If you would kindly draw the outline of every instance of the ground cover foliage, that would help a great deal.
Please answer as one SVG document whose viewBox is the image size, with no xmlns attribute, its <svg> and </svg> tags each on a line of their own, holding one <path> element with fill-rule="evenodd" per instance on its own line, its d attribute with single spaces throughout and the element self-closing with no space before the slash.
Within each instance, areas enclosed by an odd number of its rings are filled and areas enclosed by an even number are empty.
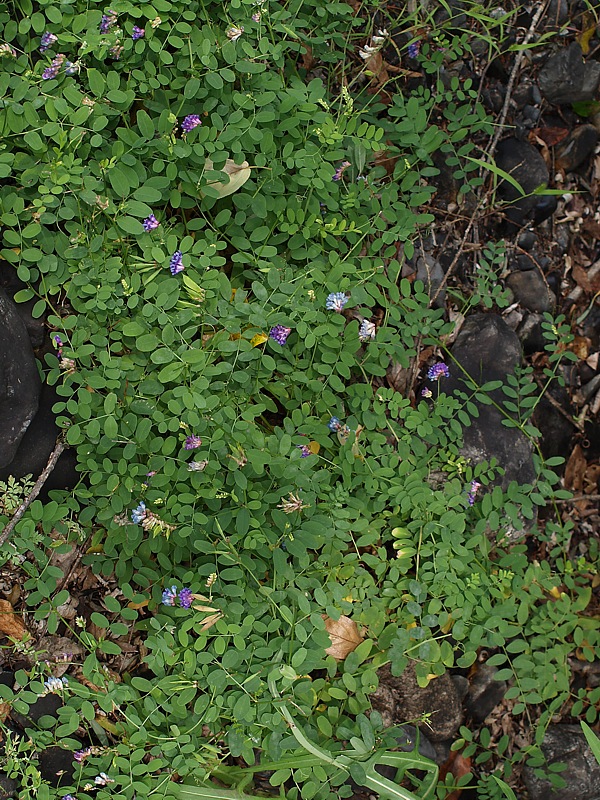
<svg viewBox="0 0 600 800">
<path fill-rule="evenodd" d="M 532 746 L 507 757 L 505 741 L 493 753 L 493 774 L 460 779 L 479 783 L 481 796 L 501 797 L 515 761 L 544 765 L 538 746 L 549 718 L 569 700 L 573 715 L 595 722 L 597 697 L 570 692 L 568 656 L 593 660 L 598 633 L 585 612 L 591 597 L 590 564 L 567 559 L 568 523 L 548 520 L 530 533 L 547 544 L 547 561 L 530 561 L 527 545 L 514 536 L 540 507 L 567 496 L 538 450 L 535 485 L 494 487 L 502 465 L 466 463 L 460 456 L 461 430 L 495 386 L 473 386 L 470 395 L 446 396 L 443 375 L 433 382 L 432 397 L 406 397 L 384 383 L 389 363 L 427 368 L 448 357 L 443 344 L 454 329 L 422 284 L 399 275 L 416 231 L 434 218 L 423 208 L 432 195 L 433 155 L 440 152 L 469 190 L 479 185 L 480 143 L 494 132 L 472 86 L 439 80 L 447 54 L 468 51 L 469 37 L 410 14 L 357 14 L 349 4 L 309 0 L 285 3 L 117 2 L 112 5 L 21 1 L 1 5 L 1 255 L 29 286 L 17 299 L 39 298 L 34 314 L 46 315 L 58 352 L 46 354 L 42 373 L 63 399 L 56 408 L 84 478 L 75 491 L 32 504 L 5 548 L 4 559 L 24 562 L 26 609 L 50 634 L 67 631 L 86 651 L 65 682 L 45 684 L 53 669 L 41 659 L 17 672 L 17 688 L 0 687 L 3 697 L 22 715 L 47 690 L 63 697 L 58 719 L 43 717 L 7 755 L 10 769 L 23 780 L 23 796 L 172 797 L 175 778 L 189 784 L 240 779 L 240 766 L 262 764 L 287 798 L 349 797 L 348 770 L 325 760 L 295 769 L 307 741 L 327 753 L 351 746 L 357 755 L 352 777 L 361 778 L 359 757 L 394 744 L 368 701 L 387 662 L 396 676 L 412 663 L 423 686 L 450 668 L 468 669 L 484 646 L 509 688 L 514 713 L 539 719 Z M 92 613 L 93 628 L 60 614 L 69 597 L 61 571 L 48 558 L 86 541 L 83 561 L 100 580 L 116 579 L 119 591 L 103 597 L 104 613 Z M 401 25 L 400 57 L 412 46 L 429 80 L 411 93 L 388 88 L 390 103 L 370 92 L 380 42 Z M 53 744 L 80 752 L 74 778 L 57 789 L 42 784 L 28 757 Z M 530 416 L 538 401 L 526 371 L 506 389 L 505 421 L 536 439 Z M 133 632 L 144 640 L 144 663 L 119 676 L 109 667 Z M 549 379 L 555 377 L 569 329 L 548 318 Z M 480 275 L 475 303 L 501 303 L 491 267 Z M 489 48 L 501 46 L 502 24 L 476 7 Z M 477 751 L 466 728 L 461 745 L 488 760 L 485 735 Z M 436 789 L 441 799 L 454 787 L 452 775 Z M 294 736 L 284 708 L 302 733 Z M 14 505 L 0 510 L 6 525 Z"/>
</svg>

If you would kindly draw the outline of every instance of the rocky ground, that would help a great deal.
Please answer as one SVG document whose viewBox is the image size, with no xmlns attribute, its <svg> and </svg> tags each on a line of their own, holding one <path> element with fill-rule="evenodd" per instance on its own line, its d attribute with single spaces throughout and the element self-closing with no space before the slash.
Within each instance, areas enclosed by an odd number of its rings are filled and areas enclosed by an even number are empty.
<svg viewBox="0 0 600 800">
<path fill-rule="evenodd" d="M 564 385 L 554 384 L 538 407 L 533 421 L 542 433 L 541 447 L 545 457 L 563 456 L 562 481 L 576 495 L 559 510 L 575 524 L 570 557 L 588 556 L 590 541 L 600 531 L 600 376 L 598 365 L 600 346 L 600 146 L 600 30 L 597 5 L 577 0 L 551 0 L 545 3 L 505 3 L 504 11 L 517 11 L 510 24 L 509 42 L 533 45 L 531 49 L 507 50 L 490 60 L 484 46 L 472 56 L 448 65 L 446 78 L 472 79 L 485 106 L 497 121 L 499 136 L 486 144 L 498 167 L 513 176 L 528 194 L 523 198 L 513 185 L 488 172 L 479 190 L 462 194 L 459 185 L 443 167 L 435 180 L 437 191 L 430 208 L 437 220 L 430 231 L 423 231 L 413 259 L 406 264 L 405 275 L 427 280 L 431 295 L 458 324 L 452 355 L 482 382 L 506 377 L 523 358 L 534 368 L 533 378 L 541 387 L 547 362 L 542 333 L 543 313 L 563 314 L 575 339 L 568 347 L 577 358 L 560 369 Z M 51 409 L 57 397 L 53 389 L 41 385 L 34 359 L 53 349 L 44 321 L 31 316 L 32 302 L 15 305 L 10 298 L 23 287 L 5 262 L 0 267 L 0 478 L 41 473 L 59 434 Z M 508 732 L 512 749 L 525 745 L 531 736 L 519 717 L 512 717 L 504 683 L 492 680 L 494 671 L 483 659 L 470 670 L 447 675 L 422 690 L 410 675 L 397 679 L 386 673 L 373 703 L 397 725 L 429 715 L 430 724 L 421 726 L 420 751 L 459 776 L 471 766 L 451 755 L 449 747 L 462 723 L 474 731 L 485 723 L 496 739 Z M 543 746 L 550 759 L 567 762 L 567 788 L 556 795 L 529 769 L 516 776 L 516 796 L 530 800 L 600 800 L 600 769 L 584 745 L 579 727 L 558 717 L 548 730 Z M 465 453 L 468 457 L 496 458 L 511 465 L 503 481 L 531 482 L 533 475 L 531 450 L 524 436 L 503 426 L 493 407 L 482 406 L 479 420 L 466 432 Z M 507 300 L 503 308 L 475 309 L 463 320 L 456 297 L 472 295 L 484 245 L 502 239 L 506 242 L 507 257 L 496 278 Z M 71 613 L 87 616 L 95 609 L 96 578 L 79 563 L 80 553 L 75 549 L 68 563 L 62 564 L 72 594 L 80 593 L 79 606 Z M 72 488 L 78 479 L 73 456 L 67 449 L 45 485 L 42 497 L 54 488 Z M 593 664 L 572 664 L 577 686 L 600 686 L 600 661 Z M 131 637 L 121 663 L 113 665 L 117 672 L 140 663 L 139 643 Z M 19 597 L 14 578 L 5 567 L 0 584 L 3 597 L 15 603 Z M 456 29 L 478 31 L 478 23 L 454 3 Z M 55 764 L 49 751 L 41 769 L 48 778 L 66 765 Z M 394 387 L 406 377 L 391 369 L 387 382 Z M 532 195 L 541 185 L 560 190 L 560 194 Z M 384 51 L 384 65 L 394 67 L 394 52 Z M 416 729 L 407 726 L 403 732 L 409 743 L 415 740 Z M 47 649 L 64 652 L 65 643 L 52 640 Z M 418 61 L 410 61 L 411 80 L 418 79 Z M 531 557 L 544 557 L 544 544 Z M 453 377 L 448 389 L 461 387 Z M 99 591 L 110 591 L 110 582 Z M 475 796 L 464 790 L 464 799 Z"/>
</svg>

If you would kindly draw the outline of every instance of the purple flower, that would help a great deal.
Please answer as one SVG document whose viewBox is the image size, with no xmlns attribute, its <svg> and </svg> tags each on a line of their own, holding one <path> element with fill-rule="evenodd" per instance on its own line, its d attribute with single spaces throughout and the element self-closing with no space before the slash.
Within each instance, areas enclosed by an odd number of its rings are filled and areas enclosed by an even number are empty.
<svg viewBox="0 0 600 800">
<path fill-rule="evenodd" d="M 168 606 L 175 606 L 176 601 L 177 597 L 177 587 L 173 585 L 169 588 L 165 589 L 162 594 L 162 603 Z"/>
<path fill-rule="evenodd" d="M 63 346 L 63 342 L 60 336 L 61 335 L 56 334 L 52 337 L 55 344 L 55 346 L 59 348 Z"/>
<path fill-rule="evenodd" d="M 65 63 L 65 75 L 72 76 L 78 74 L 80 71 L 80 65 L 79 61 L 74 63 L 67 60 Z"/>
<path fill-rule="evenodd" d="M 110 8 L 105 15 L 103 13 L 100 25 L 100 32 L 104 34 L 109 32 L 110 28 L 116 24 L 117 20 L 117 15 L 115 11 Z"/>
<path fill-rule="evenodd" d="M 254 22 L 259 23 L 261 19 L 261 13 L 257 11 L 252 14 L 251 18 Z"/>
<path fill-rule="evenodd" d="M 145 33 L 144 29 L 134 25 L 132 31 L 132 39 L 135 41 L 143 37 L 144 37 Z"/>
<path fill-rule="evenodd" d="M 184 267 L 183 262 L 182 264 L 183 255 L 181 251 L 177 250 L 171 258 L 170 263 L 170 270 L 172 275 L 174 276 L 183 271 Z"/>
<path fill-rule="evenodd" d="M 282 346 L 286 343 L 288 337 L 291 332 L 291 328 L 281 325 L 276 325 L 270 329 L 269 336 L 276 342 Z"/>
<path fill-rule="evenodd" d="M 184 119 L 181 125 L 181 128 L 184 134 L 186 134 L 190 132 L 197 127 L 202 124 L 201 120 L 199 115 L 195 114 L 191 115 L 187 115 Z"/>
<path fill-rule="evenodd" d="M 336 170 L 332 178 L 333 181 L 339 181 L 345 171 L 352 163 L 348 161 L 344 161 Z"/>
<path fill-rule="evenodd" d="M 430 368 L 427 373 L 428 380 L 438 380 L 443 377 L 447 378 L 451 375 L 447 366 L 447 365 L 442 362 L 438 362 L 431 367 Z"/>
<path fill-rule="evenodd" d="M 109 777 L 106 773 L 102 772 L 97 776 L 95 777 L 94 782 L 96 786 L 105 786 L 111 783 L 114 783 L 114 780 Z"/>
<path fill-rule="evenodd" d="M 150 216 L 143 220 L 143 228 L 145 232 L 149 232 L 159 227 L 160 223 L 157 219 L 154 214 L 150 214 Z"/>
<path fill-rule="evenodd" d="M 147 514 L 147 510 L 144 502 L 140 500 L 138 507 L 131 512 L 131 518 L 134 524 L 139 524 L 145 519 Z"/>
<path fill-rule="evenodd" d="M 53 45 L 59 38 L 54 34 L 49 32 L 45 32 L 41 38 L 39 49 L 40 52 L 43 53 Z"/>
<path fill-rule="evenodd" d="M 419 40 L 408 45 L 408 58 L 415 59 L 419 55 L 421 44 Z"/>
<path fill-rule="evenodd" d="M 339 431 L 342 426 L 340 419 L 333 415 L 327 425 L 330 431 L 335 432 Z"/>
<path fill-rule="evenodd" d="M 468 496 L 468 500 L 469 506 L 473 506 L 475 502 L 477 493 L 481 487 L 481 483 L 476 480 L 472 480 L 470 487 L 470 490 Z"/>
<path fill-rule="evenodd" d="M 74 796 L 70 794 L 69 794 L 62 796 L 62 800 L 75 800 Z"/>
<path fill-rule="evenodd" d="M 191 607 L 193 596 L 191 589 L 185 587 L 180 590 L 179 595 L 179 602 L 181 607 L 188 609 Z"/>
<path fill-rule="evenodd" d="M 114 60 L 119 60 L 123 52 L 124 48 L 122 45 L 115 45 L 109 49 L 109 53 Z"/>
<path fill-rule="evenodd" d="M 59 53 L 52 61 L 50 66 L 45 69 L 42 74 L 42 79 L 47 80 L 54 79 L 57 75 L 65 59 L 65 55 Z"/>
<path fill-rule="evenodd" d="M 191 450 L 196 449 L 200 447 L 202 443 L 202 441 L 200 437 L 196 435 L 191 435 L 186 438 L 184 445 L 184 450 Z"/>
<path fill-rule="evenodd" d="M 349 298 L 347 296 L 344 292 L 335 292 L 329 294 L 326 300 L 325 306 L 327 310 L 333 310 L 337 312 L 341 312 L 347 303 Z"/>
<path fill-rule="evenodd" d="M 73 758 L 78 762 L 83 762 L 90 754 L 91 756 L 92 751 L 91 747 L 86 747 L 73 753 Z"/>
<path fill-rule="evenodd" d="M 376 327 L 374 323 L 364 318 L 360 325 L 359 330 L 359 340 L 364 343 L 368 342 L 374 339 L 376 334 Z"/>
<path fill-rule="evenodd" d="M 424 387 L 421 392 L 421 395 L 425 398 L 430 398 L 434 395 L 429 387 Z"/>
<path fill-rule="evenodd" d="M 312 452 L 309 446 L 307 445 L 297 445 L 296 447 L 301 450 L 301 458 L 306 458 L 312 454 Z"/>
</svg>

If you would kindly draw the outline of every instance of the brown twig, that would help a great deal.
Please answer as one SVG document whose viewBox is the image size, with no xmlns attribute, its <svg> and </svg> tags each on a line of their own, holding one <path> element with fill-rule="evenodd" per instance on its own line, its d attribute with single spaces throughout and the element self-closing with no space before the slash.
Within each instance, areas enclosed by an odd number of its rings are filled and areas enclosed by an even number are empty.
<svg viewBox="0 0 600 800">
<path fill-rule="evenodd" d="M 522 62 L 524 50 L 520 50 L 517 56 L 510 75 L 503 106 L 495 133 L 485 154 L 488 161 L 492 158 L 503 130 L 511 100 L 514 83 Z M 481 209 L 487 204 L 489 191 L 480 199 L 463 235 L 460 245 L 437 290 L 430 302 L 430 307 L 434 304 L 454 270 L 465 248 L 469 236 L 474 225 L 478 222 Z M 549 0 L 545 0 L 540 3 L 525 37 L 522 43 L 524 47 L 528 44 L 533 35 Z"/>
<path fill-rule="evenodd" d="M 50 474 L 54 468 L 60 456 L 65 449 L 66 445 L 61 436 L 57 441 L 55 447 L 50 456 L 47 464 L 43 471 L 35 483 L 30 493 L 16 510 L 11 520 L 0 535 L 0 548 L 4 545 L 29 506 L 37 497 Z"/>
<path fill-rule="evenodd" d="M 554 502 L 558 504 L 573 503 L 583 500 L 594 500 L 592 501 L 600 500 L 600 494 L 591 494 L 589 495 L 583 495 L 575 496 L 571 498 L 554 500 Z"/>
</svg>

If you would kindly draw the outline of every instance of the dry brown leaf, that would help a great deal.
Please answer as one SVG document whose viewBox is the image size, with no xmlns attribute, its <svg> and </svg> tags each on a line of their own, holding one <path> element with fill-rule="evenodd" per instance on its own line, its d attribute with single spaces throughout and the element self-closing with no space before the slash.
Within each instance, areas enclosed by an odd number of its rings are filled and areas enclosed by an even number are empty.
<svg viewBox="0 0 600 800">
<path fill-rule="evenodd" d="M 589 353 L 589 349 L 593 342 L 587 337 L 575 335 L 572 342 L 568 345 L 567 349 L 574 353 L 578 359 L 585 361 L 588 357 Z"/>
<path fill-rule="evenodd" d="M 534 129 L 533 133 L 537 141 L 549 147 L 555 146 L 565 140 L 569 134 L 569 129 L 564 127 L 542 127 Z"/>
<path fill-rule="evenodd" d="M 0 600 L 0 632 L 10 638 L 21 642 L 29 634 L 20 616 L 16 614 L 10 602 L 6 600 Z"/>
<path fill-rule="evenodd" d="M 449 758 L 440 768 L 440 779 L 444 779 L 449 773 L 456 780 L 471 772 L 471 759 L 463 757 L 459 752 L 451 752 Z M 458 800 L 463 791 L 462 788 L 457 788 L 450 794 L 446 796 L 446 800 Z"/>
<path fill-rule="evenodd" d="M 325 627 L 330 637 L 331 642 L 331 646 L 325 650 L 326 654 L 333 656 L 337 660 L 343 660 L 351 652 L 363 641 L 363 637 L 356 623 L 348 617 L 342 615 L 338 620 L 334 620 L 326 615 L 322 615 L 325 622 Z"/>
<path fill-rule="evenodd" d="M 577 493 L 581 493 L 583 486 L 583 480 L 587 467 L 587 462 L 583 454 L 582 449 L 578 443 L 573 449 L 565 468 L 564 481 L 565 487 L 572 490 Z"/>
</svg>

